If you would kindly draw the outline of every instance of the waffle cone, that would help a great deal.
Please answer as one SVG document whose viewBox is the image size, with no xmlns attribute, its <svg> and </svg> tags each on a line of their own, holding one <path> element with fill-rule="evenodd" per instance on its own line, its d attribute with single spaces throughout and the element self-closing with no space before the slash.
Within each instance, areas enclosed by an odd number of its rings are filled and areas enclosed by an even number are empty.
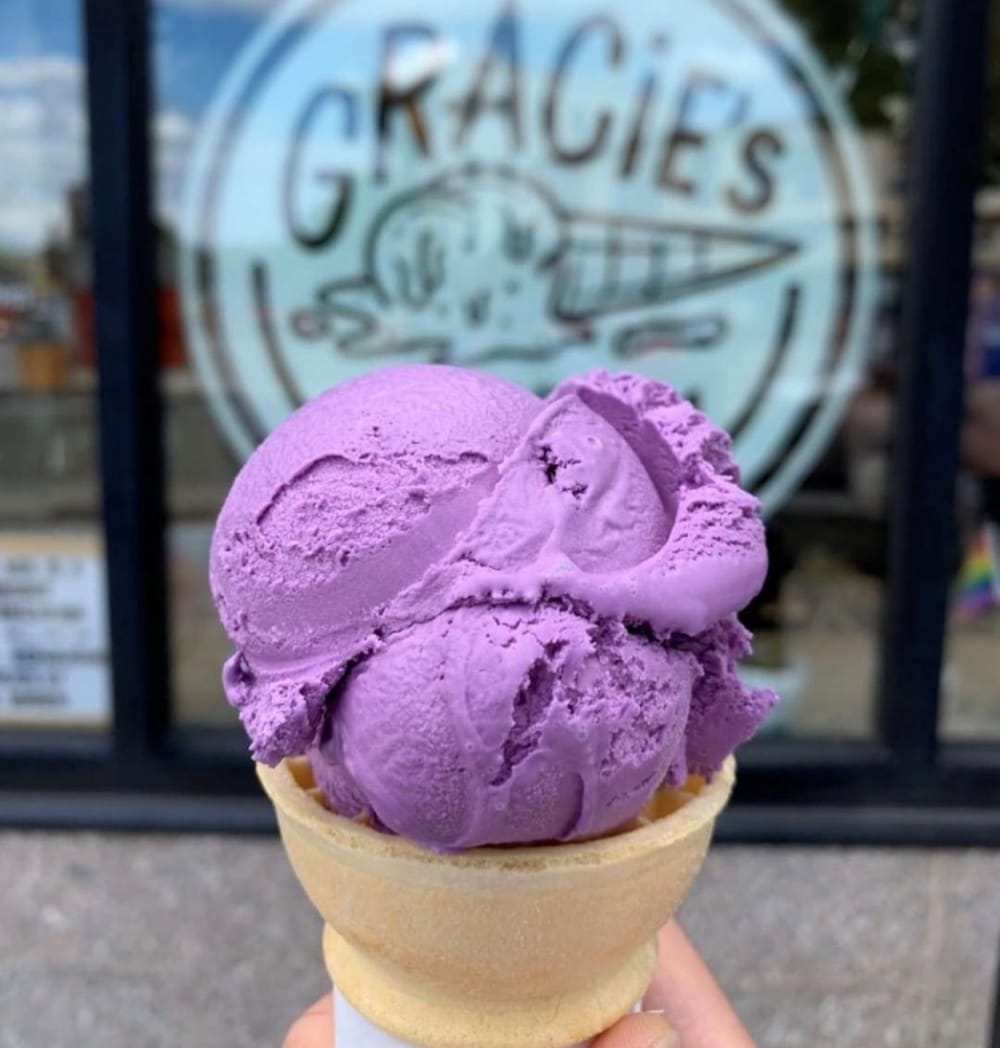
<svg viewBox="0 0 1000 1048">
<path fill-rule="evenodd" d="M 704 861 L 715 819 L 728 798 L 735 775 L 732 758 L 710 784 L 693 776 L 682 790 L 662 790 L 630 830 L 597 840 L 548 846 L 478 849 L 456 856 L 439 856 L 398 837 L 382 834 L 330 812 L 323 806 L 306 761 L 298 758 L 273 768 L 258 766 L 259 777 L 276 810 L 283 843 L 298 879 L 325 922 L 323 949 L 329 973 L 345 998 L 372 1022 L 403 1041 L 432 1048 L 563 1048 L 597 1034 L 629 1011 L 647 988 L 655 964 L 657 931 L 678 909 Z"/>
</svg>

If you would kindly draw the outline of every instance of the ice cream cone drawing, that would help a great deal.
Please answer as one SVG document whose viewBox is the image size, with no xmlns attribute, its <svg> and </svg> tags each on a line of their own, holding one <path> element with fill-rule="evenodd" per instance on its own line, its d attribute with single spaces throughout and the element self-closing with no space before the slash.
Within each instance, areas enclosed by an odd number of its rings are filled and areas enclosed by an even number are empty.
<svg viewBox="0 0 1000 1048">
<path fill-rule="evenodd" d="M 688 312 L 685 298 L 778 264 L 799 250 L 789 238 L 688 223 L 660 223 L 564 208 L 542 184 L 506 166 L 469 165 L 392 198 L 373 218 L 364 247 L 363 271 L 356 276 L 322 283 L 311 303 L 294 312 L 291 324 L 301 338 L 330 341 L 346 357 L 367 358 L 413 354 L 439 362 L 470 364 L 505 358 L 543 359 L 593 340 L 593 322 L 612 316 L 622 319 L 611 339 L 612 350 L 623 359 L 666 348 L 707 349 L 719 342 L 728 331 L 724 315 Z"/>
</svg>

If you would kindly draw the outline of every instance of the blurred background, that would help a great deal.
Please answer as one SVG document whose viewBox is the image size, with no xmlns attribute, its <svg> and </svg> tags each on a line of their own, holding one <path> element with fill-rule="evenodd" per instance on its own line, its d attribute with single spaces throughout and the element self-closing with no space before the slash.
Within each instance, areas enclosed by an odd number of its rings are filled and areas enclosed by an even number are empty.
<svg viewBox="0 0 1000 1048">
<path fill-rule="evenodd" d="M 734 435 L 736 455 L 767 513 L 771 567 L 765 590 L 744 617 L 757 636 L 747 679 L 778 689 L 783 704 L 744 755 L 740 788 L 719 837 L 753 847 L 718 852 L 689 919 L 764 1044 L 985 1044 L 998 913 L 994 853 L 865 851 L 857 846 L 996 847 L 1000 828 L 1000 23 L 987 0 L 691 0 L 671 5 L 431 0 L 416 18 L 402 1 L 0 0 L 0 822 L 14 828 L 73 829 L 79 836 L 11 834 L 0 861 L 15 884 L 9 926 L 34 949 L 31 985 L 69 974 L 67 1006 L 42 1039 L 26 977 L 0 994 L 23 1017 L 0 1044 L 117 1043 L 107 1034 L 71 1041 L 65 1023 L 115 1023 L 104 1010 L 80 1011 L 96 977 L 119 986 L 123 1043 L 274 1044 L 304 981 L 320 993 L 318 949 L 289 963 L 299 974 L 255 1013 L 254 914 L 264 905 L 313 932 L 273 841 L 98 837 L 84 830 L 271 831 L 236 720 L 220 693 L 220 666 L 229 653 L 206 583 L 212 525 L 234 475 L 253 446 L 305 398 L 363 371 L 403 360 L 437 360 L 493 370 L 544 393 L 564 376 L 592 366 L 637 370 L 674 383 Z M 380 216 L 420 198 L 442 176 L 474 181 L 488 167 L 546 212 L 521 232 L 540 243 L 554 222 L 566 246 L 557 286 L 492 285 L 491 264 L 416 301 L 378 269 Z M 260 900 L 224 920 L 230 972 L 216 1018 L 183 1026 L 137 984 L 86 951 L 108 883 L 166 923 L 185 910 L 170 894 L 194 883 L 203 907 L 228 905 L 233 888 L 220 871 L 234 863 L 267 872 L 235 881 Z M 773 913 L 739 924 L 746 952 L 728 955 L 729 918 L 710 919 L 733 892 L 759 897 L 773 879 L 786 885 Z M 201 946 L 168 974 L 165 993 L 198 998 L 192 973 L 213 963 Z M 848 967 L 883 955 L 895 975 L 871 970 L 862 986 L 813 961 L 832 952 Z M 818 918 L 811 886 L 835 894 L 838 920 Z M 441 223 L 433 249 L 455 253 L 463 228 Z M 153 949 L 124 922 L 122 951 Z M 926 990 L 911 1010 L 894 989 L 903 983 Z M 928 986 L 952 962 L 969 978 Z M 487 321 L 470 308 L 484 294 L 495 307 Z"/>
</svg>

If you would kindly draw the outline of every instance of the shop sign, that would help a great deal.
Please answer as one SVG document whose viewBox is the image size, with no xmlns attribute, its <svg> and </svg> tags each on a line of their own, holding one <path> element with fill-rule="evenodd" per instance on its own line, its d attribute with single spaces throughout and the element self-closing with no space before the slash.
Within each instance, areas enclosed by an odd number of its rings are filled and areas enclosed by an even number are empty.
<svg viewBox="0 0 1000 1048">
<path fill-rule="evenodd" d="M 55 725 L 106 724 L 111 706 L 104 557 L 98 540 L 79 535 L 0 533 L 0 724 Z"/>
<path fill-rule="evenodd" d="M 486 368 L 543 392 L 568 374 L 594 367 L 638 370 L 673 383 L 732 433 L 745 478 L 772 511 L 788 497 L 828 444 L 862 371 L 875 294 L 874 214 L 858 135 L 830 77 L 796 26 L 766 0 L 594 5 L 580 0 L 490 3 L 459 0 L 416 6 L 409 0 L 312 0 L 289 5 L 261 28 L 228 74 L 202 126 L 192 165 L 183 220 L 183 292 L 187 337 L 218 422 L 241 457 L 300 403 L 331 385 L 376 367 L 406 361 L 432 361 Z"/>
</svg>

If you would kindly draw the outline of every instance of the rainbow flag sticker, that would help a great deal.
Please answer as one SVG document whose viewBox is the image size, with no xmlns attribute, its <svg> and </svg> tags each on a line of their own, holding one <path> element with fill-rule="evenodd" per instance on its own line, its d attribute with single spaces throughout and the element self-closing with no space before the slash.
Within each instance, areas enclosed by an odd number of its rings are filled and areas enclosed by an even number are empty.
<svg viewBox="0 0 1000 1048">
<path fill-rule="evenodd" d="M 954 618 L 959 621 L 969 621 L 985 615 L 1000 607 L 1000 529 L 991 524 L 984 524 L 976 533 L 967 551 L 959 573 L 953 612 Z"/>
</svg>

